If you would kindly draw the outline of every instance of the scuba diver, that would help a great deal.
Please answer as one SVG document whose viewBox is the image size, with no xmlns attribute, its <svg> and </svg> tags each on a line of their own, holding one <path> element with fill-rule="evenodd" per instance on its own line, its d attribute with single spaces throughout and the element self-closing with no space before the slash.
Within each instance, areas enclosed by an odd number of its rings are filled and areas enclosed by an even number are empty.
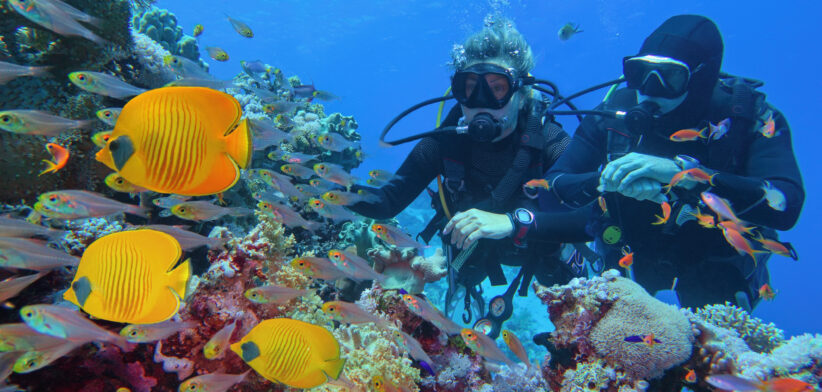
<svg viewBox="0 0 822 392">
<path fill-rule="evenodd" d="M 761 289 L 770 288 L 767 260 L 770 253 L 758 251 L 738 252 L 734 247 L 757 246 L 754 235 L 774 240 L 777 230 L 789 230 L 797 221 L 804 199 L 803 184 L 793 151 L 789 126 L 783 114 L 765 101 L 765 95 L 755 89 L 763 83 L 720 73 L 724 45 L 716 24 L 701 15 L 679 15 L 667 19 L 645 40 L 638 54 L 623 59 L 623 76 L 628 88 L 613 89 L 602 103 L 584 118 L 564 154 L 545 176 L 552 188 L 542 196 L 545 201 L 594 212 L 586 230 L 595 238 L 596 252 L 603 258 L 607 268 L 618 268 L 619 260 L 629 254 L 633 259 L 628 273 L 649 292 L 668 291 L 675 280 L 681 306 L 694 307 L 730 301 L 750 312 L 760 300 Z M 713 221 L 708 204 L 729 204 L 733 212 L 718 215 L 728 222 Z M 683 181 L 673 178 L 683 171 L 696 168 Z M 759 226 L 748 235 L 743 233 L 749 224 Z M 660 217 L 669 206 L 669 219 Z M 728 228 L 735 223 L 744 226 Z"/>
<path fill-rule="evenodd" d="M 472 36 L 452 53 L 455 72 L 452 78 L 451 91 L 458 104 L 453 107 L 441 125 L 433 131 L 394 142 L 384 142 L 385 134 L 401 117 L 426 104 L 442 102 L 451 96 L 426 101 L 399 115 L 384 131 L 380 141 L 390 145 L 420 139 L 391 180 L 380 188 L 354 186 L 353 191 L 363 189 L 380 197 L 380 202 L 371 204 L 362 202 L 349 207 L 352 211 L 374 219 L 391 219 L 405 208 L 437 177 L 440 195 L 429 190 L 436 215 L 419 236 L 428 243 L 435 233 L 442 235 L 446 255 L 449 261 L 449 288 L 446 300 L 446 314 L 451 315 L 455 309 L 455 301 L 462 301 L 464 323 L 479 318 L 473 327 L 484 330 L 490 337 L 496 337 L 502 324 L 512 313 L 512 299 L 515 293 L 525 296 L 533 276 L 543 284 L 564 283 L 580 274 L 581 263 L 572 250 L 563 252 L 562 243 L 582 242 L 591 240 L 584 230 L 589 211 L 538 212 L 537 192 L 523 187 L 530 179 L 540 180 L 565 149 L 570 139 L 560 126 L 544 116 L 549 99 L 538 91 L 558 95 L 555 85 L 550 90 L 536 84 L 551 84 L 528 75 L 534 64 L 531 48 L 509 20 L 495 21 Z M 484 318 L 485 300 L 477 286 L 488 277 L 493 285 L 510 284 L 507 293 L 491 300 L 488 314 Z M 516 279 L 508 283 L 500 264 L 522 266 Z"/>
</svg>

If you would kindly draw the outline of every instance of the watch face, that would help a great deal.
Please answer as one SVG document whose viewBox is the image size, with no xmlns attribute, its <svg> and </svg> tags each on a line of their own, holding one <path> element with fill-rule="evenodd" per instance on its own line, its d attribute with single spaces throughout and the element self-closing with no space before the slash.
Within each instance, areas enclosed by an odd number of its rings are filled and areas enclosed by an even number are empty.
<svg viewBox="0 0 822 392">
<path fill-rule="evenodd" d="M 519 209 L 515 210 L 516 218 L 519 222 L 527 224 L 531 223 L 531 222 L 533 218 L 530 212 L 524 209 Z"/>
</svg>

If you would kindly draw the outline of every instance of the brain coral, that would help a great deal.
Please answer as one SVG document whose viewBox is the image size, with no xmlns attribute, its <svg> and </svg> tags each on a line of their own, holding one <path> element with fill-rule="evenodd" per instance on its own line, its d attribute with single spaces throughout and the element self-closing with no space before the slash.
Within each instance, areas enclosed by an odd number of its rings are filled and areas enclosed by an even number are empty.
<svg viewBox="0 0 822 392">
<path fill-rule="evenodd" d="M 607 283 L 608 291 L 616 294 L 617 298 L 607 313 L 592 329 L 589 338 L 596 352 L 616 367 L 621 368 L 636 378 L 654 378 L 660 376 L 665 370 L 684 362 L 691 356 L 694 337 L 689 320 L 675 307 L 664 303 L 649 295 L 641 286 L 630 280 L 623 278 L 618 278 Z M 662 342 L 651 347 L 641 343 L 625 342 L 625 336 L 652 334 Z"/>
</svg>

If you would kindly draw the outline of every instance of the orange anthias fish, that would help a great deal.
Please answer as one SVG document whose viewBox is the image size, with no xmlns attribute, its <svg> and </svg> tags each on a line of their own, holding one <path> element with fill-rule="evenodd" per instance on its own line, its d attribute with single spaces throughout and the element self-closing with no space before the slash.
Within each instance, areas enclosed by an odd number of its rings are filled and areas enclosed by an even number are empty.
<svg viewBox="0 0 822 392">
<path fill-rule="evenodd" d="M 623 257 L 621 257 L 618 263 L 620 267 L 628 269 L 632 267 L 634 257 L 634 253 L 632 252 L 627 252 L 629 253 L 625 253 Z"/>
<path fill-rule="evenodd" d="M 202 87 L 169 87 L 149 91 L 141 94 L 128 102 L 122 110 L 106 147 L 97 153 L 96 159 L 117 172 L 131 184 L 160 193 L 170 193 L 191 196 L 201 196 L 219 193 L 231 188 L 240 178 L 240 169 L 250 165 L 252 149 L 251 133 L 246 120 L 242 120 L 242 107 L 236 99 L 225 93 Z"/>
<path fill-rule="evenodd" d="M 597 199 L 598 204 L 603 213 L 603 214 L 607 214 L 608 210 L 605 198 L 603 196 L 599 196 Z"/>
<path fill-rule="evenodd" d="M 707 214 L 702 214 L 698 206 L 696 213 L 690 212 L 690 214 L 696 218 L 698 222 L 702 227 L 710 229 L 711 228 L 715 228 L 715 221 L 713 215 Z"/>
<path fill-rule="evenodd" d="M 695 383 L 697 380 L 697 376 L 694 370 L 689 368 L 687 373 L 684 377 L 684 381 L 688 383 Z"/>
<path fill-rule="evenodd" d="M 542 188 L 546 190 L 550 190 L 550 186 L 547 181 L 548 180 L 542 179 L 533 179 L 523 184 L 523 188 L 531 189 Z"/>
<path fill-rule="evenodd" d="M 771 138 L 775 136 L 775 122 L 772 113 L 760 129 L 759 131 L 763 136 L 767 138 Z"/>
<path fill-rule="evenodd" d="M 708 138 L 705 132 L 708 128 L 702 128 L 701 130 L 693 129 L 683 129 L 676 132 L 672 134 L 668 139 L 675 142 L 694 141 L 693 140 Z"/>
<path fill-rule="evenodd" d="M 691 169 L 683 170 L 674 175 L 670 181 L 667 185 L 663 186 L 663 189 L 665 194 L 669 193 L 671 189 L 684 179 L 690 179 L 697 182 L 703 183 L 707 183 L 713 186 L 712 180 L 714 175 L 710 175 L 703 170 L 699 168 L 693 168 Z"/>
<path fill-rule="evenodd" d="M 717 196 L 709 192 L 702 192 L 700 195 L 702 200 L 718 217 L 735 222 L 740 222 L 740 219 L 735 214 L 728 201 Z"/>
<path fill-rule="evenodd" d="M 53 161 L 43 160 L 48 166 L 47 169 L 43 170 L 38 176 L 47 173 L 51 172 L 55 172 L 65 167 L 70 155 L 69 150 L 66 148 L 54 143 L 47 143 L 46 146 L 47 151 L 52 155 Z"/>
<path fill-rule="evenodd" d="M 748 254 L 753 259 L 755 266 L 757 262 L 755 255 L 757 253 L 761 253 L 764 251 L 755 250 L 752 248 L 750 242 L 738 231 L 732 228 L 724 222 L 721 222 L 717 225 L 722 229 L 725 240 L 741 254 Z"/>
<path fill-rule="evenodd" d="M 729 374 L 718 374 L 706 377 L 705 381 L 709 384 L 717 388 L 724 390 L 752 391 L 773 392 L 808 392 L 816 390 L 811 384 L 792 378 L 776 378 L 765 381 L 752 380 Z"/>
<path fill-rule="evenodd" d="M 767 300 L 772 300 L 775 298 L 776 292 L 772 289 L 770 285 L 766 283 L 761 286 L 758 290 L 759 295 L 762 299 Z"/>
<path fill-rule="evenodd" d="M 656 215 L 657 221 L 651 224 L 654 225 L 662 225 L 668 222 L 669 219 L 671 214 L 671 207 L 669 203 L 664 201 L 661 205 L 662 212 L 662 216 Z"/>
<path fill-rule="evenodd" d="M 782 243 L 778 241 L 765 238 L 760 232 L 759 235 L 753 239 L 758 241 L 763 247 L 772 253 L 782 256 L 791 258 L 797 260 L 798 258 L 796 253 L 790 245 L 787 246 Z"/>
</svg>

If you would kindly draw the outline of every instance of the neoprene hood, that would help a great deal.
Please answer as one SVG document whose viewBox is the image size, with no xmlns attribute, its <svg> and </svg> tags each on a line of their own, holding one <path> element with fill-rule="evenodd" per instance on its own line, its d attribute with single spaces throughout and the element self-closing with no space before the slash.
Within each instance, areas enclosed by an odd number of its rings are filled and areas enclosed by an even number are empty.
<svg viewBox="0 0 822 392">
<path fill-rule="evenodd" d="M 674 111 L 681 115 L 687 113 L 693 115 L 702 114 L 706 108 L 719 77 L 724 48 L 722 38 L 718 29 L 714 22 L 704 16 L 694 15 L 677 15 L 666 20 L 646 38 L 637 56 L 652 55 L 669 57 L 686 63 L 692 71 L 686 100 Z M 694 72 L 700 65 L 702 66 L 698 71 Z"/>
</svg>

